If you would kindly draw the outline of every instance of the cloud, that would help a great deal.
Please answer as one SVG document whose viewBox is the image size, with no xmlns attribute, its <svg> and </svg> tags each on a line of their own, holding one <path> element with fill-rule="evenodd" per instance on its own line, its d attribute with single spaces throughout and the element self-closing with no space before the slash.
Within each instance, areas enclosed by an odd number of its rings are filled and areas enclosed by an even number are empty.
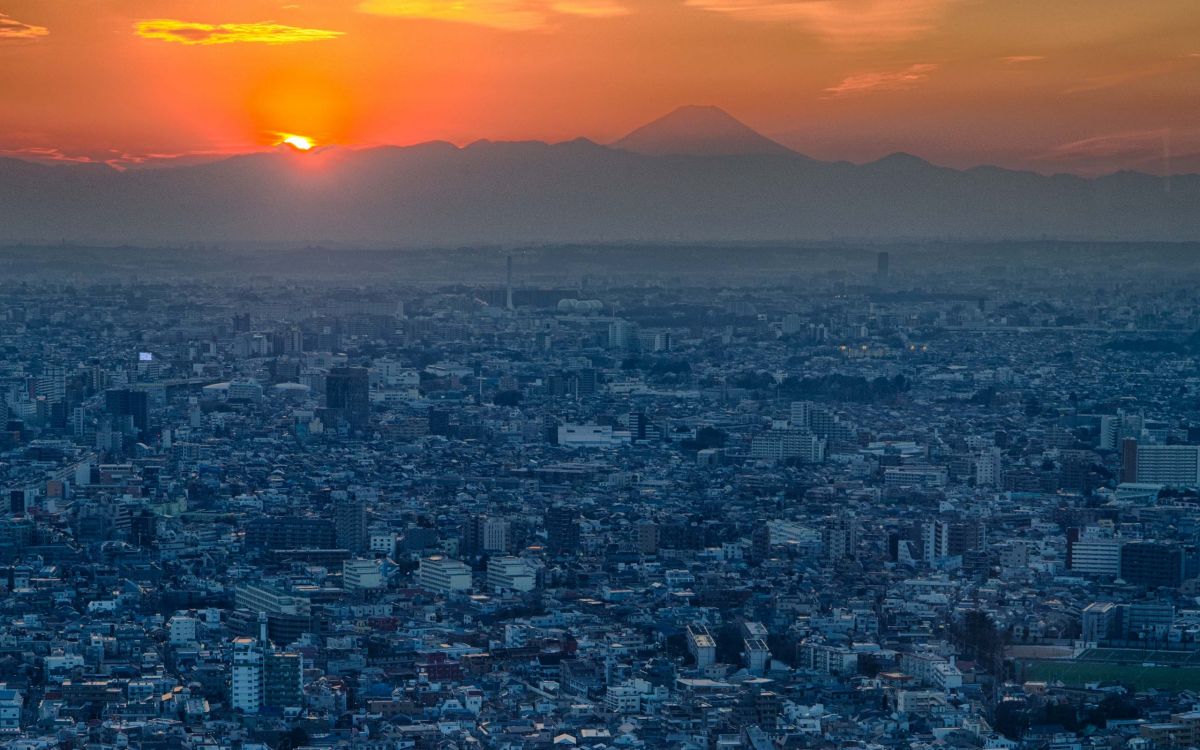
<svg viewBox="0 0 1200 750">
<path fill-rule="evenodd" d="M 923 63 L 911 65 L 901 70 L 874 72 L 853 75 L 845 78 L 839 84 L 824 89 L 827 96 L 833 98 L 883 91 L 894 91 L 912 88 L 924 81 L 938 68 L 937 64 Z"/>
<path fill-rule="evenodd" d="M 629 14 L 629 8 L 617 0 L 362 0 L 358 7 L 361 12 L 377 15 L 472 24 L 505 30 L 518 31 L 542 29 L 548 27 L 556 17 L 573 16 L 592 18 L 609 18 Z"/>
<path fill-rule="evenodd" d="M 1155 129 L 1107 134 L 1074 141 L 1059 145 L 1042 154 L 1033 157 L 1036 161 L 1057 162 L 1069 162 L 1081 159 L 1087 159 L 1119 157 L 1141 157 L 1163 153 L 1169 136 L 1169 131 L 1165 129 Z"/>
<path fill-rule="evenodd" d="M 707 11 L 727 14 L 747 20 L 764 22 L 795 23 L 832 44 L 864 44 L 897 42 L 933 31 L 947 8 L 960 0 L 684 0 L 686 5 Z"/>
<path fill-rule="evenodd" d="M 272 22 L 209 24 L 189 22 L 170 19 L 153 19 L 141 21 L 135 25 L 137 35 L 143 38 L 192 45 L 208 45 L 234 43 L 256 43 L 274 45 L 327 40 L 341 36 L 344 32 L 319 29 L 293 27 Z"/>
<path fill-rule="evenodd" d="M 1042 61 L 1046 59 L 1044 56 L 1038 55 L 1015 55 L 1001 58 L 1002 62 L 1008 65 L 1018 65 L 1022 64 Z"/>
<path fill-rule="evenodd" d="M 6 14 L 0 13 L 0 42 L 11 40 L 26 40 L 37 39 L 48 35 L 50 30 L 46 27 L 28 24 L 17 20 Z"/>
</svg>

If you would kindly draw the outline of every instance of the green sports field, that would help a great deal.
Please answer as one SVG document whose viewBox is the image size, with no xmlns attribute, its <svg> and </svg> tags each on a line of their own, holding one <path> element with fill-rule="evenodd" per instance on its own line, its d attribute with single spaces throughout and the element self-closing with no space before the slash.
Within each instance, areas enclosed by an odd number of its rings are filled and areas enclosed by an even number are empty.
<svg viewBox="0 0 1200 750">
<path fill-rule="evenodd" d="M 1088 683 L 1101 682 L 1119 682 L 1133 685 L 1136 690 L 1153 688 L 1169 690 L 1200 689 L 1200 666 L 1143 666 L 1139 663 L 1118 663 L 1105 661 L 1059 660 L 1022 661 L 1022 676 L 1025 681 L 1061 682 L 1070 687 L 1081 687 Z"/>
</svg>

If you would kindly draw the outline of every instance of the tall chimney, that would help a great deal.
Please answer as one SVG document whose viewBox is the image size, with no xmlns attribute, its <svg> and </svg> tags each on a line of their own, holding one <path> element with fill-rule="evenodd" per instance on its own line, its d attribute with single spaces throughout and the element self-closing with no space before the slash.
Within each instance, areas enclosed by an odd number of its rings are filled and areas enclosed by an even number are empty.
<svg viewBox="0 0 1200 750">
<path fill-rule="evenodd" d="M 514 309 L 513 299 L 512 276 L 512 256 L 510 255 L 506 257 L 506 309 L 510 310 Z"/>
</svg>

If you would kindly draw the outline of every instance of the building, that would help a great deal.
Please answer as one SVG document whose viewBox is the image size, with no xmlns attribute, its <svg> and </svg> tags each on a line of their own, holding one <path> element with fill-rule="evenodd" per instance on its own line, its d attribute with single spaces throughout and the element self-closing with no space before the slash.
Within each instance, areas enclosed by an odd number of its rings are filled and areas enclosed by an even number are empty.
<svg viewBox="0 0 1200 750">
<path fill-rule="evenodd" d="M 609 425 L 583 424 L 565 424 L 558 427 L 557 432 L 558 445 L 569 448 L 613 448 L 630 444 L 632 440 L 632 434 L 626 430 L 615 430 Z"/>
<path fill-rule="evenodd" d="M 302 657 L 296 653 L 281 652 L 273 649 L 265 654 L 263 669 L 263 701 L 265 706 L 279 709 L 300 708 L 304 705 Z"/>
<path fill-rule="evenodd" d="M 1121 573 L 1121 557 L 1122 543 L 1119 539 L 1084 537 L 1076 540 L 1068 539 L 1067 566 L 1072 572 L 1089 575 L 1118 577 Z"/>
<path fill-rule="evenodd" d="M 976 460 L 976 485 L 980 487 L 995 487 L 1002 484 L 1002 452 L 1000 448 L 993 447 L 981 452 Z"/>
<path fill-rule="evenodd" d="M 969 551 L 983 549 L 986 541 L 986 530 L 981 522 L 966 520 L 936 520 L 925 523 L 922 529 L 923 555 L 926 562 L 931 565 L 946 557 L 960 556 Z"/>
<path fill-rule="evenodd" d="M 765 640 L 758 638 L 750 638 L 743 641 L 743 656 L 745 668 L 752 674 L 757 675 L 764 674 L 772 656 Z"/>
<path fill-rule="evenodd" d="M 1160 484 L 1171 486 L 1192 487 L 1200 485 L 1200 445 L 1150 445 L 1136 444 L 1136 482 Z"/>
<path fill-rule="evenodd" d="M 23 697 L 20 691 L 9 687 L 5 683 L 0 683 L 0 734 L 11 734 L 19 732 L 21 728 L 21 717 L 23 706 Z"/>
<path fill-rule="evenodd" d="M 752 458 L 779 461 L 794 459 L 807 464 L 819 463 L 824 460 L 826 443 L 814 433 L 806 430 L 792 429 L 774 429 L 757 434 L 752 440 L 750 454 Z"/>
<path fill-rule="evenodd" d="M 505 553 L 510 549 L 511 539 L 511 524 L 507 519 L 491 517 L 484 515 L 471 515 L 464 524 L 459 551 L 464 557 L 472 557 L 496 553 Z"/>
<path fill-rule="evenodd" d="M 350 591 L 374 590 L 384 588 L 386 582 L 383 576 L 379 562 L 373 559 L 351 559 L 343 561 L 343 588 Z"/>
<path fill-rule="evenodd" d="M 356 553 L 365 552 L 368 543 L 366 509 L 364 500 L 360 497 L 351 494 L 335 501 L 334 506 L 334 522 L 337 547 Z"/>
<path fill-rule="evenodd" d="M 851 516 L 841 515 L 827 521 L 822 528 L 822 546 L 826 559 L 831 562 L 836 562 L 847 559 L 852 559 L 856 556 L 858 541 L 858 524 Z"/>
<path fill-rule="evenodd" d="M 364 430 L 369 424 L 370 406 L 369 369 L 360 367 L 338 367 L 333 369 L 326 375 L 325 383 L 326 407 L 339 411 L 352 430 Z"/>
<path fill-rule="evenodd" d="M 263 686 L 264 671 L 263 654 L 257 639 L 246 637 L 234 638 L 232 664 L 230 675 L 230 698 L 232 709 L 248 714 L 258 714 L 264 705 Z"/>
<path fill-rule="evenodd" d="M 490 589 L 497 592 L 509 591 L 518 592 L 527 592 L 533 590 L 536 585 L 536 570 L 527 560 L 517 557 L 490 557 L 487 564 L 487 584 Z"/>
<path fill-rule="evenodd" d="M 574 510 L 566 506 L 554 506 L 547 510 L 544 517 L 544 524 L 547 532 L 548 546 L 551 551 L 572 553 L 578 551 L 581 539 L 580 527 Z"/>
<path fill-rule="evenodd" d="M 445 594 L 468 591 L 472 588 L 472 575 L 471 568 L 463 562 L 442 556 L 430 556 L 420 561 L 416 577 L 418 585 L 434 593 Z"/>
<path fill-rule="evenodd" d="M 1128 583 L 1152 587 L 1178 588 L 1183 583 L 1185 559 L 1184 551 L 1181 545 L 1149 541 L 1137 541 L 1124 544 L 1121 549 L 1120 566 L 1120 577 Z"/>
<path fill-rule="evenodd" d="M 693 656 L 696 668 L 703 669 L 715 663 L 716 659 L 716 645 L 715 640 L 705 625 L 693 624 L 687 627 L 686 636 L 689 653 Z"/>
</svg>

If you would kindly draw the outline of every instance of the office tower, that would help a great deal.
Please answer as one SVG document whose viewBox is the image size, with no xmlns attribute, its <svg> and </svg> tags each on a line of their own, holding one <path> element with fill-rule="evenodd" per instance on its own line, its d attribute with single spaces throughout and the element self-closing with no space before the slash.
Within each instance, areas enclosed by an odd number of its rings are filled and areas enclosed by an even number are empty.
<svg viewBox="0 0 1200 750">
<path fill-rule="evenodd" d="M 263 669 L 263 703 L 267 708 L 302 708 L 304 699 L 303 690 L 302 658 L 300 654 L 279 651 L 272 648 L 265 653 Z"/>
<path fill-rule="evenodd" d="M 1138 481 L 1138 449 L 1137 440 L 1133 438 L 1125 438 L 1120 441 L 1121 459 L 1121 472 L 1120 481 L 1124 483 L 1133 483 Z"/>
<path fill-rule="evenodd" d="M 645 441 L 647 438 L 647 431 L 649 422 L 646 414 L 644 410 L 640 409 L 631 413 L 629 419 L 629 428 L 633 441 Z"/>
<path fill-rule="evenodd" d="M 157 539 L 157 525 L 158 517 L 146 507 L 130 518 L 130 542 L 136 546 L 143 547 L 151 547 Z"/>
<path fill-rule="evenodd" d="M 961 555 L 968 551 L 983 547 L 986 537 L 984 525 L 976 521 L 957 521 L 935 520 L 926 523 L 923 528 L 923 547 L 925 562 L 932 564 L 942 558 Z"/>
<path fill-rule="evenodd" d="M 544 523 L 547 533 L 549 549 L 556 552 L 574 553 L 578 551 L 581 536 L 579 523 L 575 519 L 575 511 L 567 506 L 553 506 L 545 512 Z"/>
<path fill-rule="evenodd" d="M 890 257 L 888 252 L 877 252 L 877 259 L 876 277 L 879 282 L 885 282 L 889 276 Z"/>
<path fill-rule="evenodd" d="M 369 398 L 369 369 L 361 367 L 338 367 L 332 369 L 326 377 L 326 407 L 340 411 L 352 429 L 361 430 L 368 426 L 370 413 Z"/>
<path fill-rule="evenodd" d="M 510 544 L 510 524 L 506 519 L 489 517 L 481 514 L 470 516 L 464 524 L 460 542 L 460 552 L 465 558 L 508 551 Z"/>
<path fill-rule="evenodd" d="M 145 431 L 149 425 L 147 392 L 124 389 L 114 389 L 105 392 L 105 411 L 112 416 L 120 418 L 126 417 L 130 420 L 133 428 L 139 431 Z"/>
<path fill-rule="evenodd" d="M 631 351 L 638 342 L 636 325 L 626 320 L 618 319 L 613 321 L 609 324 L 608 335 L 608 348 L 623 351 Z"/>
<path fill-rule="evenodd" d="M 830 562 L 836 562 L 846 559 L 855 559 L 858 542 L 858 525 L 855 519 L 846 515 L 841 515 L 826 522 L 822 529 L 822 543 L 826 559 Z"/>
<path fill-rule="evenodd" d="M 1120 577 L 1128 583 L 1151 587 L 1164 587 L 1177 588 L 1182 584 L 1184 573 L 1184 553 L 1182 545 L 1149 541 L 1137 541 L 1124 544 L 1120 551 Z"/>
<path fill-rule="evenodd" d="M 354 495 L 335 501 L 334 512 L 334 519 L 337 546 L 355 553 L 364 551 L 367 546 L 367 527 L 365 502 Z"/>
</svg>

